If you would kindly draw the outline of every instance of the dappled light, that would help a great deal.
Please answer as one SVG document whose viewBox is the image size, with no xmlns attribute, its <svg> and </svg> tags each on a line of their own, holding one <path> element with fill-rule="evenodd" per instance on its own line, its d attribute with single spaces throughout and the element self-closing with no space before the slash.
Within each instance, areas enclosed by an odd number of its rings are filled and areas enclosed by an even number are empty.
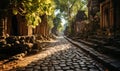
<svg viewBox="0 0 120 71">
<path fill-rule="evenodd" d="M 85 69 L 84 68 L 84 65 L 83 68 L 80 69 L 79 66 L 78 62 L 79 63 L 82 64 L 87 63 L 91 65 L 93 65 L 93 67 L 96 68 L 95 71 L 98 68 L 96 67 L 98 66 L 94 65 L 94 63 L 98 63 L 91 59 L 90 56 L 85 54 L 86 53 L 82 53 L 82 51 L 71 44 L 66 40 L 62 37 L 61 37 L 57 39 L 60 39 L 57 41 L 50 42 L 50 45 L 44 48 L 47 50 L 40 52 L 40 54 L 32 55 L 34 56 L 27 57 L 19 63 L 23 62 L 22 63 L 21 66 L 19 66 L 15 69 L 19 71 L 20 70 L 24 70 L 22 71 L 29 70 L 36 70 L 43 71 L 47 70 L 51 71 L 64 69 L 67 70 L 71 69 L 72 70 L 80 70 Z M 25 63 L 24 64 L 24 60 L 26 62 L 29 58 L 29 62 Z M 93 68 L 85 68 L 87 70 L 91 69 Z M 100 64 L 98 65 L 102 67 Z M 73 63 L 71 62 L 72 60 L 73 62 Z M 82 65 L 80 66 L 82 67 Z"/>
<path fill-rule="evenodd" d="M 120 14 L 120 0 L 1 0 L 0 5 L 0 71 L 7 71 L 5 70 L 14 71 L 67 71 L 120 71 L 120 22 L 119 18 Z"/>
<path fill-rule="evenodd" d="M 50 44 L 49 45 L 43 48 L 41 52 L 38 54 L 29 56 L 24 58 L 25 59 L 20 60 L 20 63 L 18 60 L 19 64 L 15 66 L 17 66 L 18 67 L 22 67 L 26 66 L 32 62 L 34 62 L 38 60 L 45 60 L 43 59 L 53 56 L 51 55 L 56 55 L 56 53 L 61 52 L 67 51 L 68 50 L 72 48 L 72 45 L 71 47 L 63 48 L 62 47 L 71 45 L 72 44 L 68 44 L 64 43 L 67 41 L 63 41 L 63 43 L 59 43 L 63 40 L 54 40 L 50 42 L 46 42 Z M 5 64 L 4 65 L 7 71 L 7 67 L 9 71 L 12 67 L 10 67 Z M 62 37 L 58 37 L 58 39 L 64 38 Z M 57 49 L 57 50 L 56 51 L 56 49 Z M 17 62 L 16 61 L 16 63 L 17 63 Z M 1 64 L 1 66 L 2 66 L 2 65 Z M 15 67 L 15 68 L 16 68 L 17 67 Z"/>
</svg>

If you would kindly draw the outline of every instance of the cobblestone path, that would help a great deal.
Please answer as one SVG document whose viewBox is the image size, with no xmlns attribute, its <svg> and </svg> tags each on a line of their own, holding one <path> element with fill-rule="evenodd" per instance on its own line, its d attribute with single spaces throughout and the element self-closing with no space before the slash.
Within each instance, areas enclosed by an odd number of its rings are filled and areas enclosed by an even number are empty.
<svg viewBox="0 0 120 71">
<path fill-rule="evenodd" d="M 37 60 L 32 62 L 25 67 L 20 69 L 17 69 L 17 71 L 105 71 L 102 68 L 102 66 L 94 60 L 88 55 L 83 52 L 80 48 L 78 48 L 70 43 L 65 39 L 63 37 L 59 37 L 57 41 L 53 42 L 51 42 L 49 46 L 44 49 L 44 51 L 42 51 L 41 55 L 37 57 L 40 59 Z"/>
</svg>

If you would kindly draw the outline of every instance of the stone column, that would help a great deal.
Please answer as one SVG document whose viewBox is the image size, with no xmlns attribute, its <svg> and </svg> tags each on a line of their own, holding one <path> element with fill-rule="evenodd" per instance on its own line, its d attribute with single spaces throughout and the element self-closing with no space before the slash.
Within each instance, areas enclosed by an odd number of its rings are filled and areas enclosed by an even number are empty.
<svg viewBox="0 0 120 71">
<path fill-rule="evenodd" d="M 28 26 L 28 34 L 26 35 L 31 36 L 33 32 L 31 31 L 33 31 L 31 26 Z"/>
<path fill-rule="evenodd" d="M 4 27 L 4 23 L 5 25 L 4 20 L 5 19 L 0 19 L 0 36 L 5 36 L 4 30 L 5 32 Z"/>
<path fill-rule="evenodd" d="M 100 4 L 100 15 L 101 13 L 100 20 L 100 28 L 103 29 L 103 11 L 102 4 Z"/>
</svg>

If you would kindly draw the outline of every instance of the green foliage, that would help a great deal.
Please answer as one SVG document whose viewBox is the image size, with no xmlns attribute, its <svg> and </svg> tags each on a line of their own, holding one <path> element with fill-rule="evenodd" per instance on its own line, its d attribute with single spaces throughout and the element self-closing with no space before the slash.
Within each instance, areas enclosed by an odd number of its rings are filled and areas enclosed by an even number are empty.
<svg viewBox="0 0 120 71">
<path fill-rule="evenodd" d="M 41 21 L 40 15 L 41 16 L 45 14 L 46 15 L 52 15 L 52 14 L 54 11 L 54 2 L 51 0 L 28 0 L 26 1 L 22 1 L 22 3 L 21 3 L 23 8 L 22 9 L 20 4 L 20 7 L 19 5 L 17 9 L 21 8 L 22 13 L 21 11 L 20 13 L 18 9 L 17 12 L 18 10 L 19 14 L 24 15 L 27 21 L 28 21 L 28 25 L 33 25 L 31 26 L 36 27 Z"/>
<path fill-rule="evenodd" d="M 63 18 L 67 20 L 68 20 L 68 26 L 71 26 L 70 22 L 71 23 L 73 21 L 74 21 L 76 15 L 79 10 L 83 10 L 87 11 L 86 7 L 85 5 L 87 4 L 87 0 L 2 0 L 2 3 L 0 3 L 1 4 L 0 7 L 0 13 L 2 16 L 2 13 L 7 13 L 11 14 L 11 11 L 14 15 L 18 15 L 18 14 L 25 17 L 26 21 L 27 21 L 27 25 L 32 25 L 33 29 L 34 28 L 42 21 L 41 17 L 42 15 L 46 15 L 48 19 L 47 20 L 49 27 L 52 28 L 54 26 L 58 31 L 60 27 L 61 29 L 61 18 Z M 56 17 L 51 17 L 55 14 L 53 14 L 55 9 L 58 10 L 60 10 L 60 12 L 57 16 L 56 14 Z"/>
<path fill-rule="evenodd" d="M 54 26 L 53 24 L 55 24 L 53 22 L 54 16 L 48 16 L 47 19 L 48 25 L 51 30 Z"/>
<path fill-rule="evenodd" d="M 40 16 L 45 15 L 49 16 L 53 14 L 54 13 L 55 5 L 54 1 L 52 0 L 12 0 L 8 2 L 9 1 L 7 0 L 4 1 L 8 1 L 4 3 L 8 4 L 5 6 L 9 6 L 4 9 L 8 9 L 11 10 L 14 15 L 20 14 L 21 16 L 25 16 L 25 18 L 27 21 L 27 25 L 32 25 L 32 27 L 36 27 L 41 21 L 41 20 Z"/>
<path fill-rule="evenodd" d="M 76 14 L 77 14 L 78 10 L 86 10 L 87 9 L 86 5 L 87 7 L 87 0 L 55 0 L 55 2 L 57 5 L 56 9 L 60 9 L 62 15 L 63 14 L 68 14 L 63 16 L 71 17 L 73 18 Z"/>
<path fill-rule="evenodd" d="M 71 24 L 72 26 L 72 23 L 75 19 L 75 17 L 79 10 L 84 10 L 87 16 L 87 0 L 55 0 L 55 2 L 57 5 L 56 9 L 60 9 L 60 13 L 64 18 L 65 20 L 66 18 L 67 22 L 68 26 L 67 24 L 68 28 L 67 31 L 71 33 L 72 29 Z"/>
</svg>

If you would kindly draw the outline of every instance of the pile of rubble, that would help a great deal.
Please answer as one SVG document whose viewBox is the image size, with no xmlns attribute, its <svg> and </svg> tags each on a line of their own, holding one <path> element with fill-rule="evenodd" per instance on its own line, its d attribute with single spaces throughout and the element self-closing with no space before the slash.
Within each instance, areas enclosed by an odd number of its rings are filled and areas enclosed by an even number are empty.
<svg viewBox="0 0 120 71">
<path fill-rule="evenodd" d="M 32 53 L 36 53 L 40 51 L 42 48 L 43 47 L 47 46 L 46 45 L 46 43 L 44 42 L 36 41 L 38 40 L 42 40 L 40 41 L 45 40 L 50 40 L 50 39 L 52 36 L 48 38 L 49 37 L 39 36 L 10 36 L 8 37 L 4 38 L 6 37 L 1 37 L 0 40 L 0 60 L 7 59 L 11 59 L 9 60 L 14 59 L 20 59 L 24 57 L 24 56 Z"/>
</svg>

